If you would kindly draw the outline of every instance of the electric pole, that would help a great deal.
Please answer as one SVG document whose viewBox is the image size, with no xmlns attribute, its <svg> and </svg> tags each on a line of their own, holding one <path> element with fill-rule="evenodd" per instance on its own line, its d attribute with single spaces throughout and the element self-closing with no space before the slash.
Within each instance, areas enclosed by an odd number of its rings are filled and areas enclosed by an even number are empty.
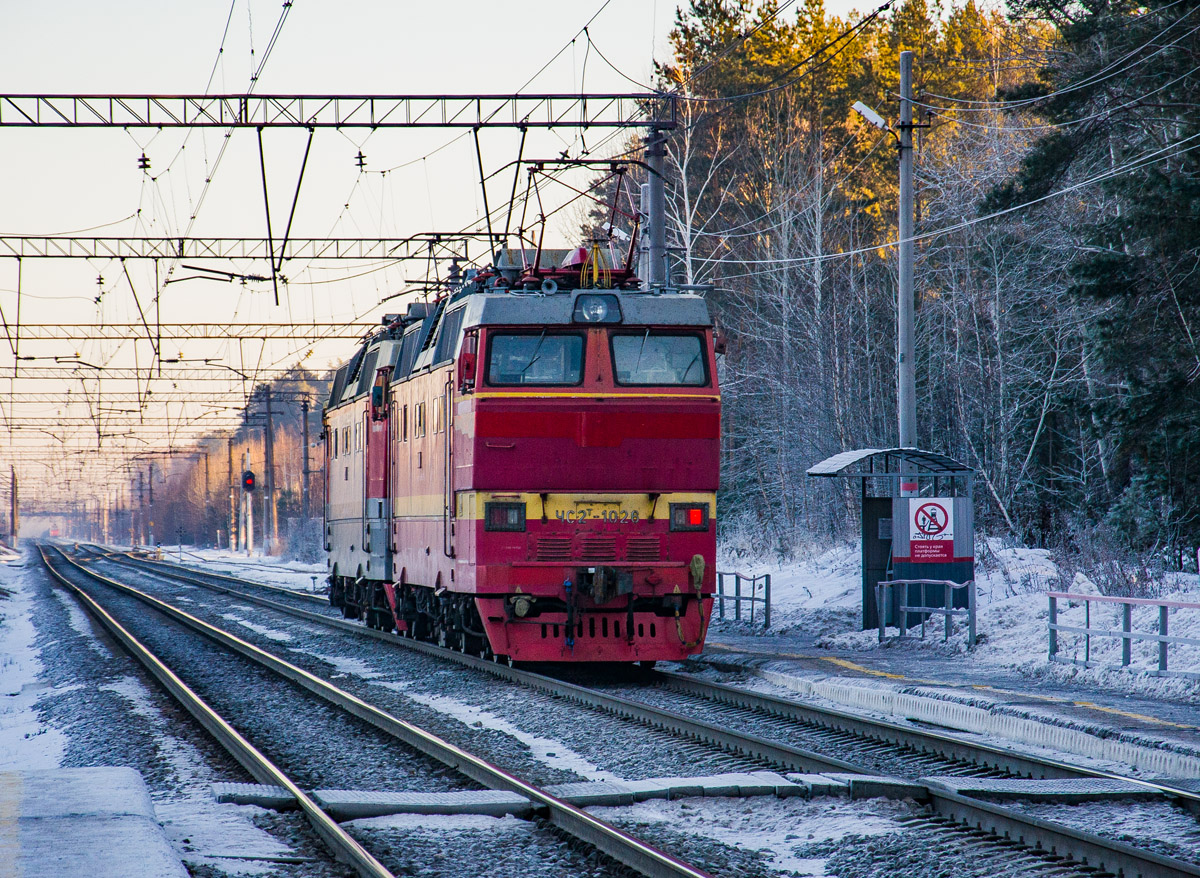
<svg viewBox="0 0 1200 878">
<path fill-rule="evenodd" d="M 897 394 L 899 447 L 916 448 L 915 348 L 914 233 L 913 147 L 912 76 L 912 51 L 905 51 L 900 54 L 899 185 L 899 205 L 898 228 L 899 234 L 898 309 Z M 900 496 L 910 497 L 918 494 L 918 481 L 901 462 Z"/>
<path fill-rule="evenodd" d="M 665 223 L 665 193 L 664 168 L 666 133 L 655 127 L 647 137 L 645 153 L 648 169 L 648 193 L 647 218 L 649 245 L 647 253 L 649 271 L 645 281 L 647 289 L 664 288 L 668 282 Z"/>
<path fill-rule="evenodd" d="M 916 447 L 916 408 L 915 391 L 914 320 L 915 295 L 914 284 L 914 235 L 912 69 L 913 52 L 905 51 L 900 54 L 899 188 L 899 218 L 898 359 L 898 422 L 900 447 Z"/>
<path fill-rule="evenodd" d="M 145 540 L 146 506 L 145 507 L 144 475 L 140 469 L 138 471 L 138 523 L 136 545 L 145 545 Z"/>
<path fill-rule="evenodd" d="M 204 459 L 204 503 L 202 531 L 206 539 L 207 533 L 207 529 L 210 525 L 210 484 L 209 451 L 203 451 Z M 219 544 L 219 535 L 217 541 Z"/>
<path fill-rule="evenodd" d="M 308 422 L 309 410 L 309 397 L 305 394 L 301 399 L 302 423 L 302 452 L 301 487 L 302 517 L 307 520 L 310 516 L 310 490 L 309 479 L 310 475 L 309 462 L 309 426 Z"/>
<path fill-rule="evenodd" d="M 18 489 L 18 481 L 15 472 L 15 466 L 10 465 L 10 539 L 9 543 L 11 548 L 16 549 L 18 540 L 19 530 L 19 512 Z"/>
<path fill-rule="evenodd" d="M 274 555 L 278 542 L 278 512 L 276 503 L 273 443 L 273 425 L 272 392 L 270 386 L 264 386 L 265 402 L 265 452 L 264 531 L 264 553 Z"/>
<path fill-rule="evenodd" d="M 148 536 L 147 543 L 152 549 L 154 546 L 153 518 L 154 512 L 153 473 L 153 464 L 151 461 L 147 467 L 147 497 L 150 519 L 148 525 Z"/>
<path fill-rule="evenodd" d="M 229 436 L 227 446 L 228 454 L 227 458 L 228 472 L 229 509 L 228 528 L 228 550 L 237 551 L 240 535 L 238 529 L 235 480 L 233 478 L 233 450 L 234 438 Z"/>
</svg>

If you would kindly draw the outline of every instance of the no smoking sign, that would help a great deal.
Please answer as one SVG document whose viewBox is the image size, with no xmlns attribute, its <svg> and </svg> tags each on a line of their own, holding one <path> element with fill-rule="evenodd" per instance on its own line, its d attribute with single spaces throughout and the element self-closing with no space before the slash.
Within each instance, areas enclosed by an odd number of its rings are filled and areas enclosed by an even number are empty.
<svg viewBox="0 0 1200 878">
<path fill-rule="evenodd" d="M 929 499 L 917 499 L 910 501 L 909 534 L 912 561 L 930 563 L 952 561 L 954 556 L 953 498 L 933 498 Z"/>
</svg>

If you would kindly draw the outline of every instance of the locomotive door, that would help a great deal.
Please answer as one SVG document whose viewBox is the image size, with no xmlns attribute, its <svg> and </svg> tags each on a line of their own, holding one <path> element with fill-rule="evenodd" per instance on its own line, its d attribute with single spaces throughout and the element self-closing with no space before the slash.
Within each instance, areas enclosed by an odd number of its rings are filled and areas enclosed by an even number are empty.
<svg viewBox="0 0 1200 878">
<path fill-rule="evenodd" d="M 449 377 L 445 383 L 441 402 L 444 448 L 443 487 L 443 551 L 445 556 L 451 558 L 455 557 L 455 518 L 456 512 L 455 503 L 453 457 L 453 424 L 452 420 L 453 392 L 453 381 Z"/>
<path fill-rule="evenodd" d="M 390 410 L 388 388 L 391 370 L 390 366 L 378 369 L 372 389 L 365 423 L 366 435 L 364 454 L 364 546 L 367 551 L 369 578 L 391 580 L 391 554 L 389 550 L 389 534 L 391 513 L 390 480 Z"/>
</svg>

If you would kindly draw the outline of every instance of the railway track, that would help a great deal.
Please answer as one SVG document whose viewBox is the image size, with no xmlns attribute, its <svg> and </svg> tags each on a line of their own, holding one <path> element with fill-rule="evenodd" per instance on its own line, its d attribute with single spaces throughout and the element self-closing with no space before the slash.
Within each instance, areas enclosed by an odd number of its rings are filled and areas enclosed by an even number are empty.
<svg viewBox="0 0 1200 878">
<path fill-rule="evenodd" d="M 527 798 L 552 826 L 647 878 L 708 878 L 706 873 L 553 796 L 538 787 L 414 725 L 386 713 L 350 693 L 238 637 L 140 591 L 90 570 L 59 550 L 60 559 L 75 570 L 137 600 L 238 655 L 252 661 L 460 773 L 464 777 L 488 788 L 516 793 Z M 178 674 L 135 637 L 98 602 L 51 561 L 45 549 L 41 550 L 42 561 L 53 577 L 73 592 L 87 611 L 165 687 L 258 782 L 283 788 L 291 794 L 317 833 L 338 860 L 350 864 L 363 878 L 393 878 L 392 873 L 333 819 L 284 772 L 189 687 Z"/>
<path fill-rule="evenodd" d="M 1165 781 L 1147 781 L 991 746 L 939 732 L 812 706 L 673 673 L 655 671 L 644 675 L 648 683 L 632 695 L 605 691 L 462 654 L 368 628 L 321 612 L 322 598 L 232 577 L 156 562 L 114 557 L 120 563 L 193 585 L 212 589 L 300 618 L 385 641 L 456 662 L 547 693 L 786 768 L 804 771 L 864 773 L 863 766 L 777 740 L 797 728 L 813 733 L 827 745 L 856 754 L 899 748 L 912 755 L 920 773 L 1000 775 L 1047 778 L 1087 777 L 1130 781 L 1195 807 L 1198 794 Z M 1200 876 L 1200 868 L 1189 862 L 1171 858 L 973 798 L 929 788 L 930 819 L 1018 843 L 1094 869 L 1127 876 Z M 675 706 L 718 705 L 721 719 L 715 723 L 645 702 L 647 697 L 661 702 L 663 693 L 670 693 Z M 731 728 L 750 720 L 774 729 L 768 737 Z"/>
</svg>

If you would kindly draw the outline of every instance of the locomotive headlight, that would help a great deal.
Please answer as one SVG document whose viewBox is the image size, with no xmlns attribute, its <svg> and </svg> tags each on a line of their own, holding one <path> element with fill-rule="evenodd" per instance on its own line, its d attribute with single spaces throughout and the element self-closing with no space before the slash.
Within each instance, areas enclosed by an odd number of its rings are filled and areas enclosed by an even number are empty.
<svg viewBox="0 0 1200 878">
<path fill-rule="evenodd" d="M 622 318 L 619 302 L 616 296 L 612 294 L 580 294 L 575 300 L 573 322 L 592 323 L 620 323 Z"/>
</svg>

